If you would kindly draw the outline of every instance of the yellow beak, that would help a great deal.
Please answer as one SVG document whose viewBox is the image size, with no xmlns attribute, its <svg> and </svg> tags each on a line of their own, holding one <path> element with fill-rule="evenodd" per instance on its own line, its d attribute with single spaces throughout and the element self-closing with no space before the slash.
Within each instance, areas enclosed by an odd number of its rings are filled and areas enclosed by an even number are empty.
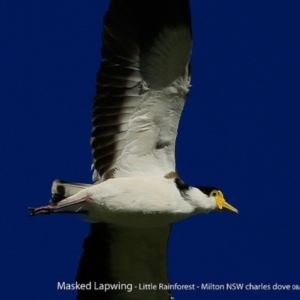
<svg viewBox="0 0 300 300">
<path fill-rule="evenodd" d="M 226 201 L 224 198 L 222 193 L 220 192 L 219 191 L 218 195 L 215 196 L 216 202 L 219 209 L 221 209 L 225 208 L 233 212 L 238 213 L 238 210 L 228 203 Z"/>
</svg>

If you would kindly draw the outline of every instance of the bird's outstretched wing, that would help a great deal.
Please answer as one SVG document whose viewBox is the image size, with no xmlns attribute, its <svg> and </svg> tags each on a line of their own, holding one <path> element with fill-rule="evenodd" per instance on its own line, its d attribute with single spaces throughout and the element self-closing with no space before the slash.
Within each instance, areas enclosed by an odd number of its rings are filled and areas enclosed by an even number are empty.
<svg viewBox="0 0 300 300">
<path fill-rule="evenodd" d="M 192 42 L 191 37 L 189 0 L 111 0 L 109 9 L 105 16 L 102 37 L 102 62 L 97 77 L 97 92 L 94 99 L 93 114 L 93 126 L 91 142 L 94 160 L 94 179 L 102 181 L 112 177 L 135 176 L 143 174 L 163 176 L 175 170 L 175 161 L 174 154 L 178 123 L 190 84 L 190 72 L 189 65 Z M 140 291 L 137 283 L 168 284 L 166 259 L 168 238 L 171 226 L 145 229 L 134 229 L 117 227 L 111 224 L 98 223 L 91 225 L 91 232 L 84 242 L 84 251 L 80 262 L 76 281 L 80 283 L 108 284 L 111 289 L 115 283 L 127 284 L 128 289 L 132 283 L 133 294 L 119 287 L 107 291 L 97 290 L 79 290 L 77 299 L 171 299 L 168 289 Z"/>
<path fill-rule="evenodd" d="M 102 52 L 103 60 L 97 76 L 96 95 L 94 99 L 93 114 L 93 126 L 91 142 L 93 152 L 95 173 L 95 179 L 104 180 L 112 176 L 133 176 L 141 174 L 164 175 L 171 171 L 175 171 L 174 150 L 178 124 L 181 113 L 189 88 L 190 79 L 189 64 L 192 44 L 191 33 L 189 4 L 187 0 L 112 0 L 109 9 L 105 15 L 102 37 Z"/>
</svg>

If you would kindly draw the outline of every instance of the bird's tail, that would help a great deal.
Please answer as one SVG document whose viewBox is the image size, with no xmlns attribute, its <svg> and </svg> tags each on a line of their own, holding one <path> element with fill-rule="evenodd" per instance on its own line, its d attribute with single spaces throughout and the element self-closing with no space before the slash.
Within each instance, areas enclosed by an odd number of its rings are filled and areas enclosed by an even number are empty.
<svg viewBox="0 0 300 300">
<path fill-rule="evenodd" d="M 52 205 L 56 205 L 62 200 L 75 194 L 80 191 L 80 190 L 85 189 L 91 186 L 91 184 L 76 183 L 59 180 L 58 179 L 53 182 L 51 190 L 52 194 L 50 202 Z"/>
</svg>

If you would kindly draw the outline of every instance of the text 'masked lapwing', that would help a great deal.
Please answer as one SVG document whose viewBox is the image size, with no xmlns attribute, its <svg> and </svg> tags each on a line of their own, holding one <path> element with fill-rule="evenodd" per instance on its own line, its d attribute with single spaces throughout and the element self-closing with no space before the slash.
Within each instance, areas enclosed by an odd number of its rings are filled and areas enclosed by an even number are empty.
<svg viewBox="0 0 300 300">
<path fill-rule="evenodd" d="M 90 235 L 84 240 L 84 250 L 79 266 L 76 282 L 83 284 L 116 284 L 116 289 L 112 288 L 106 291 L 100 289 L 78 290 L 77 299 L 172 299 L 169 288 L 143 291 L 135 288 L 130 292 L 122 288 L 122 284 L 135 286 L 141 283 L 168 286 L 167 262 L 166 258 L 168 238 L 172 224 L 196 214 L 205 213 L 227 209 L 237 214 L 238 210 L 225 201 L 223 193 L 217 188 L 209 186 L 192 187 L 183 182 L 176 173 L 175 158 L 175 144 L 179 120 L 190 86 L 190 59 L 192 44 L 190 9 L 188 0 L 112 0 L 104 18 L 104 27 L 102 35 L 102 62 L 97 77 L 96 95 L 94 98 L 91 141 L 94 171 L 92 184 L 81 184 L 55 180 L 52 186 L 52 197 L 50 205 L 30 209 L 32 215 L 59 213 L 78 213 L 85 220 L 92 223 Z"/>
</svg>

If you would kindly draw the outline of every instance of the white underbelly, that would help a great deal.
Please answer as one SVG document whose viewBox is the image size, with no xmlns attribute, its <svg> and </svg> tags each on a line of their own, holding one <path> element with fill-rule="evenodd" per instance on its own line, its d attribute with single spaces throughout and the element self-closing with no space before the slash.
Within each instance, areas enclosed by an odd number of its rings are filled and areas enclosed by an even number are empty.
<svg viewBox="0 0 300 300">
<path fill-rule="evenodd" d="M 183 219 L 191 215 L 192 211 L 191 205 L 184 200 L 173 182 L 169 180 L 154 177 L 136 177 L 128 178 L 123 178 L 111 179 L 89 189 L 92 198 L 89 202 L 87 207 L 89 212 L 85 219 L 90 222 L 103 222 L 120 225 L 128 227 L 156 227 L 170 224 Z"/>
</svg>

